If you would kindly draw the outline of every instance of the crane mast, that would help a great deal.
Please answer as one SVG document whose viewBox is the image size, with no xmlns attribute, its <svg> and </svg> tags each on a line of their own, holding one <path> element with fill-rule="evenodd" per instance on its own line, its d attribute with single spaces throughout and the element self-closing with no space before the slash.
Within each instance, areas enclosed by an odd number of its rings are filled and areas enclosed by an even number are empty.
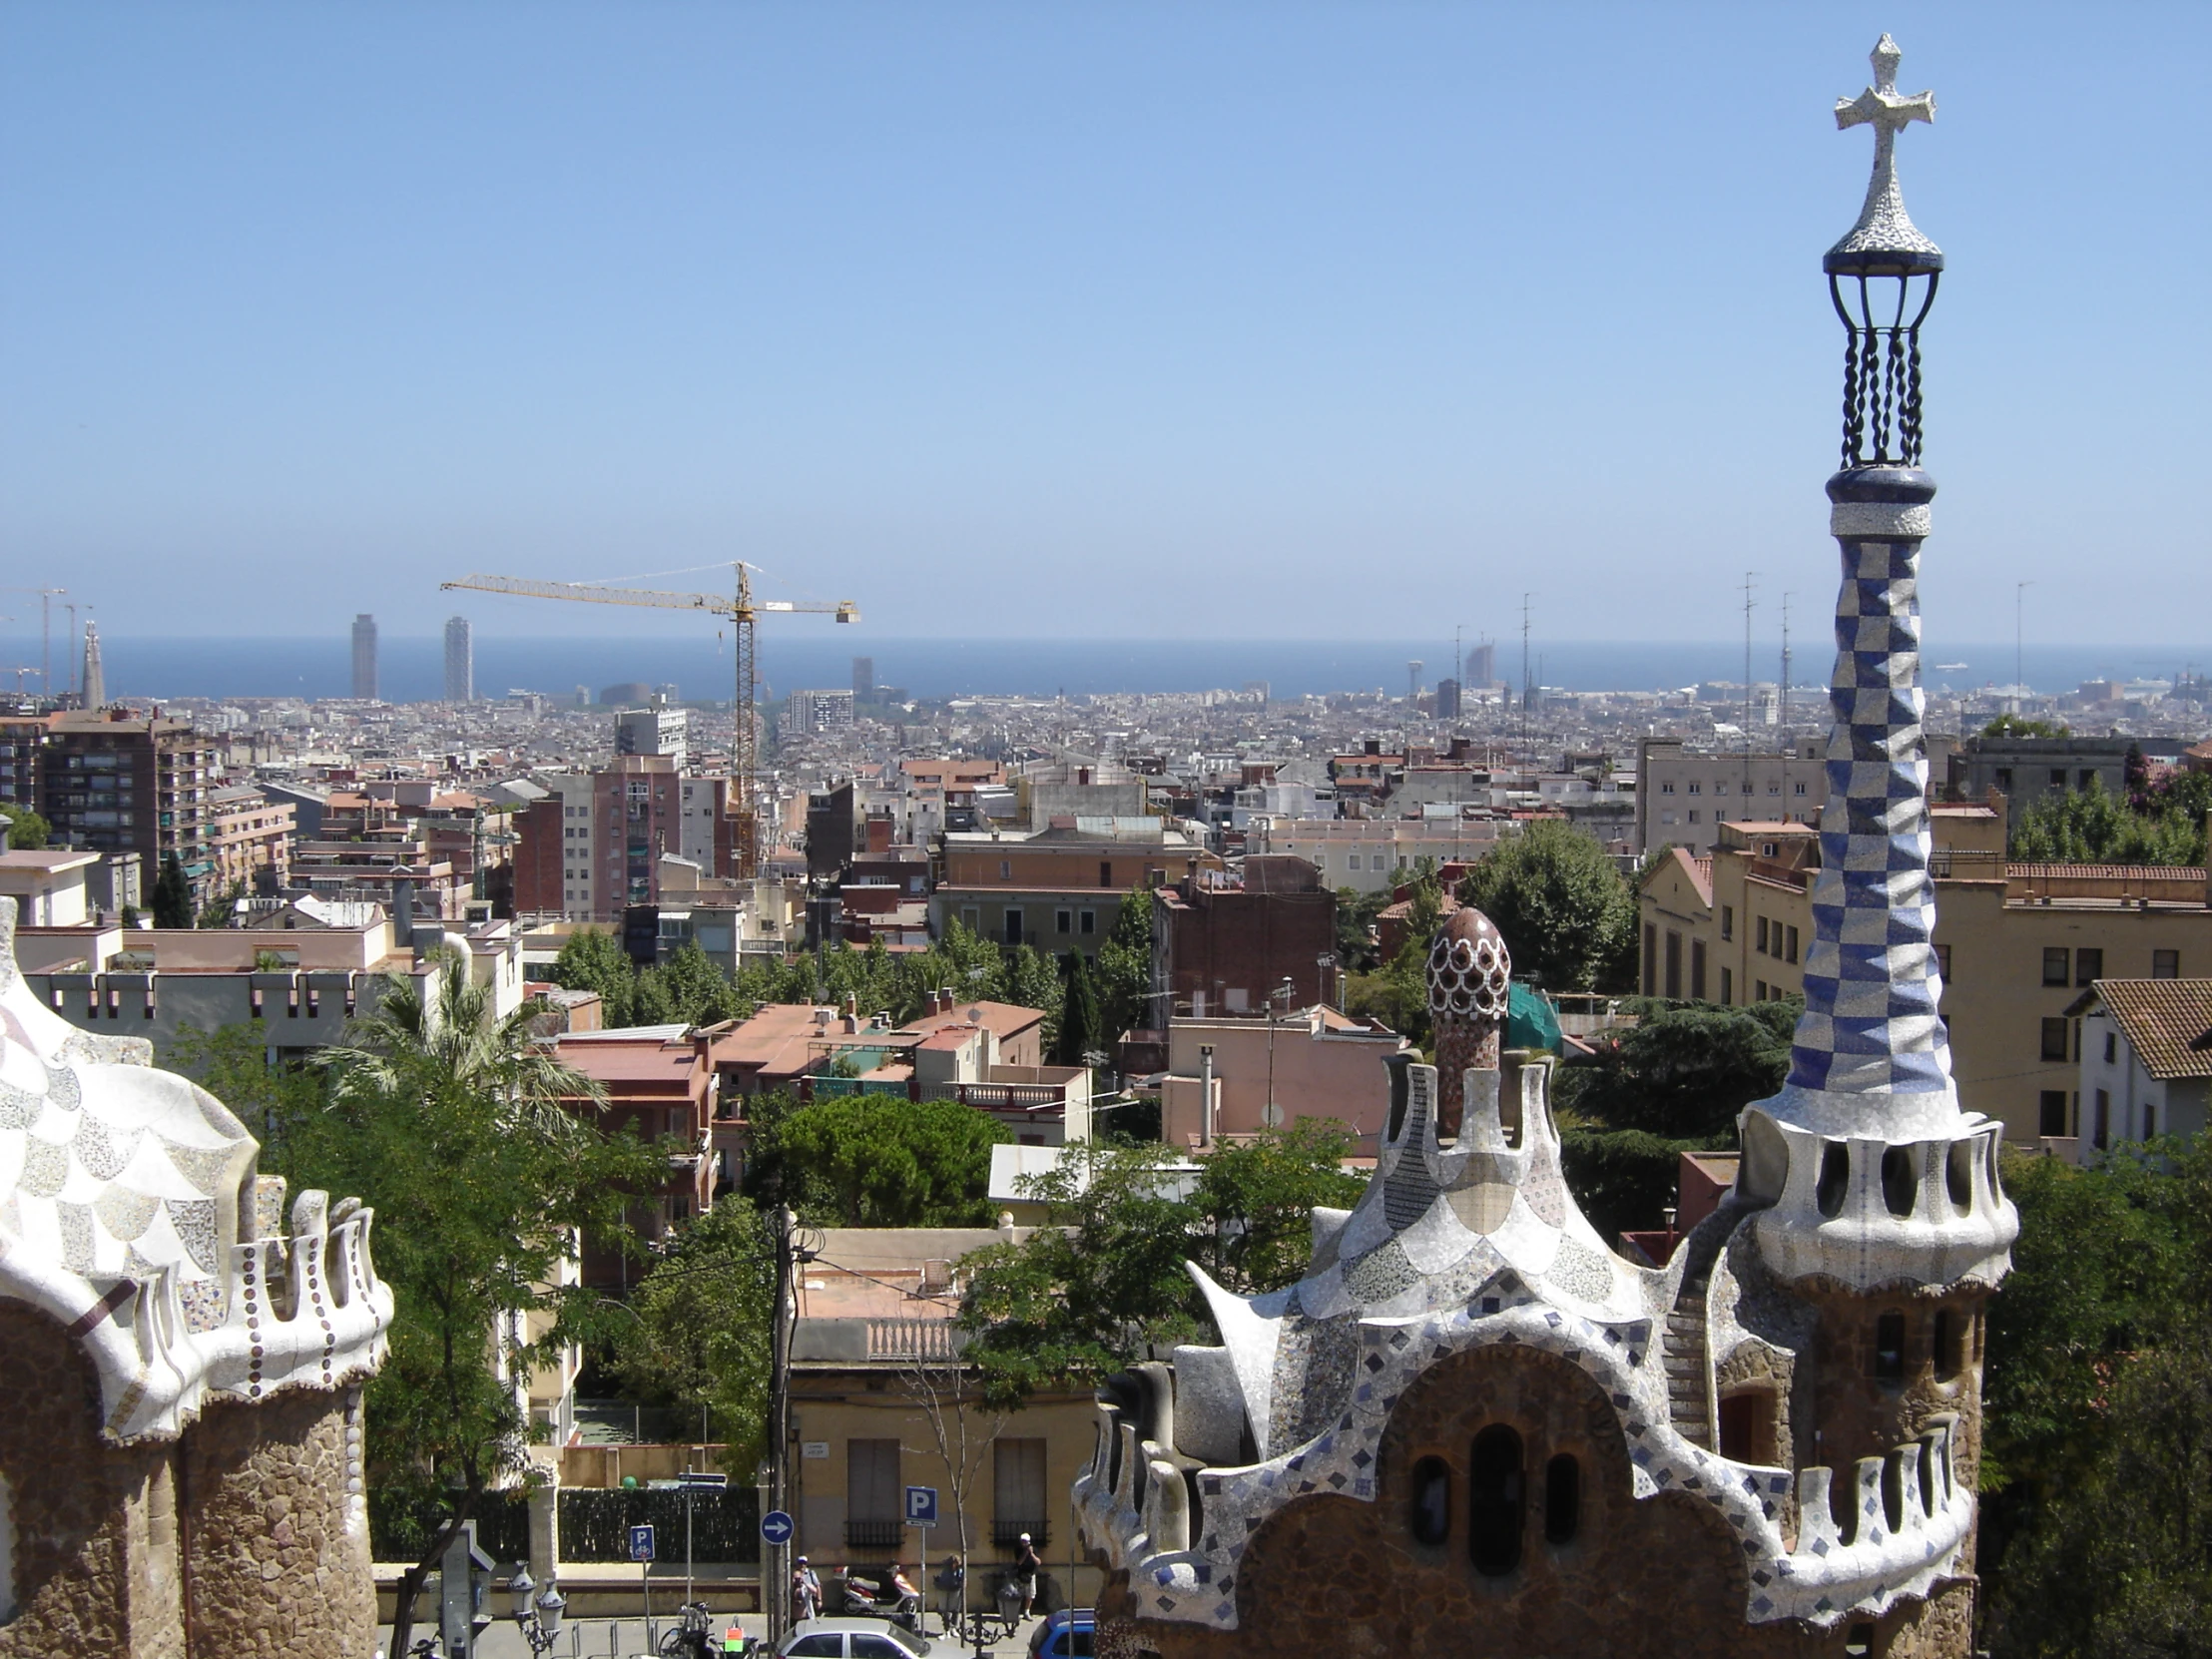
<svg viewBox="0 0 2212 1659">
<path fill-rule="evenodd" d="M 859 621 L 857 605 L 851 601 L 823 604 L 755 600 L 749 566 L 737 561 L 734 597 L 593 585 L 475 573 L 440 584 L 441 589 L 480 591 L 522 597 L 649 608 L 697 611 L 729 618 L 734 628 L 735 686 L 732 767 L 738 833 L 737 859 L 739 878 L 750 879 L 758 873 L 762 840 L 759 819 L 757 708 L 757 623 L 760 612 L 830 614 L 840 625 Z"/>
</svg>

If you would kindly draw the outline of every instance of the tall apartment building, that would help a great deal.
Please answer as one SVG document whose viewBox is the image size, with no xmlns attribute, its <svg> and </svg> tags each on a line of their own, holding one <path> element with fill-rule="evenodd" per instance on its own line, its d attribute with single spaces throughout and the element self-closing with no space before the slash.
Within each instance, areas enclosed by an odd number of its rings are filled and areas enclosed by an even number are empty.
<svg viewBox="0 0 2212 1659">
<path fill-rule="evenodd" d="M 687 762 L 689 714 L 686 710 L 657 703 L 651 707 L 627 710 L 616 716 L 616 754 L 621 755 L 665 756 L 673 759 L 680 770 Z"/>
<path fill-rule="evenodd" d="M 872 698 L 874 690 L 874 664 L 871 656 L 854 656 L 851 661 L 851 678 L 852 692 L 856 701 L 863 703 Z"/>
<path fill-rule="evenodd" d="M 43 714 L 18 713 L 0 716 L 0 804 L 36 811 L 39 759 L 48 739 L 49 719 Z"/>
<path fill-rule="evenodd" d="M 88 620 L 84 626 L 81 708 L 97 712 L 106 705 L 102 652 L 96 625 Z"/>
<path fill-rule="evenodd" d="M 39 765 L 39 809 L 61 844 L 104 851 L 131 850 L 139 853 L 141 869 L 158 878 L 165 857 L 177 854 L 199 900 L 213 884 L 213 754 L 208 742 L 185 721 L 166 718 L 109 719 L 91 711 L 54 717 Z"/>
<path fill-rule="evenodd" d="M 446 623 L 444 631 L 444 698 L 448 703 L 467 703 L 474 701 L 473 682 L 472 627 L 467 617 L 454 616 Z"/>
<path fill-rule="evenodd" d="M 1464 661 L 1463 685 L 1487 687 L 1496 683 L 1495 658 L 1496 649 L 1493 642 L 1483 642 L 1467 650 Z"/>
<path fill-rule="evenodd" d="M 1825 740 L 1801 739 L 1786 752 L 1691 751 L 1678 739 L 1644 739 L 1638 751 L 1636 795 L 1636 845 L 1639 852 L 1672 843 L 1699 857 L 1713 850 L 1725 820 L 1753 820 L 1816 825 L 1826 798 L 1826 773 L 1822 762 Z"/>
<path fill-rule="evenodd" d="M 515 904 L 518 914 L 559 914 L 572 919 L 608 923 L 619 922 L 626 907 L 658 901 L 658 860 L 664 855 L 684 856 L 683 784 L 673 758 L 662 756 L 618 756 L 610 767 L 594 773 L 563 775 L 545 780 L 552 793 L 529 808 L 522 817 L 515 866 Z"/>
<path fill-rule="evenodd" d="M 794 735 L 805 735 L 848 728 L 853 724 L 855 700 L 851 689 L 794 690 L 789 699 L 786 720 L 787 730 Z"/>
<path fill-rule="evenodd" d="M 351 695 L 354 700 L 372 701 L 378 698 L 377 629 L 373 614 L 361 613 L 355 617 L 351 632 Z"/>
</svg>

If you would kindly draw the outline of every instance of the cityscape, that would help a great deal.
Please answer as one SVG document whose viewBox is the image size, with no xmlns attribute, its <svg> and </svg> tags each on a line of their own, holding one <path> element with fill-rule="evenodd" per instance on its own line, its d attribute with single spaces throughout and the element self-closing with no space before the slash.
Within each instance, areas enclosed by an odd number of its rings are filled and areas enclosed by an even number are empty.
<svg viewBox="0 0 2212 1659">
<path fill-rule="evenodd" d="M 333 517 L 373 519 L 354 476 L 273 459 L 266 548 L 250 511 L 117 461 L 143 502 L 26 483 L 0 607 L 0 1655 L 388 1658 L 1358 1654 L 2118 1655 L 2197 1652 L 2212 1593 L 2203 1553 L 2212 1454 L 2212 655 L 2199 529 L 2161 527 L 2162 456 L 2000 471 L 2014 413 L 1988 383 L 2017 323 L 1988 209 L 1942 158 L 1955 124 L 2023 121 L 2033 102 L 1938 106 L 1920 81 L 2062 62 L 1989 42 L 1996 14 L 1865 40 L 1805 20 L 1724 53 L 1772 81 L 1734 117 L 1790 157 L 1738 239 L 1746 367 L 1633 461 L 1656 506 L 1646 555 L 1605 541 L 1609 494 L 1550 501 L 1560 545 L 1529 542 L 1522 502 L 1474 512 L 1462 569 L 1382 506 L 1376 539 L 1333 542 L 1325 487 L 1294 532 L 1229 459 L 1185 527 L 1117 562 L 1087 538 L 1145 487 L 1112 455 L 1029 550 L 946 551 L 942 503 L 909 497 L 913 555 L 876 537 L 894 496 L 822 489 L 818 559 L 768 549 L 679 481 L 625 523 L 585 510 L 539 551 L 541 499 L 496 518 L 522 439 L 487 440 L 476 533 L 398 536 L 384 560 L 283 507 L 324 478 Z M 1054 53 L 1242 50 L 1236 7 L 1021 23 L 844 13 L 883 96 L 981 42 L 1082 100 L 1096 89 Z M 1567 74 L 1584 46 L 1505 10 L 1453 20 L 1325 10 L 1264 51 L 1377 104 L 1439 99 L 1402 33 L 1478 68 L 1493 26 Z M 494 7 L 548 86 L 634 61 L 676 88 L 729 17 L 557 18 Z M 2068 524 L 2116 491 L 2139 552 L 2022 532 L 1985 498 L 2019 477 Z M 343 18 L 253 46 L 257 63 L 426 38 L 420 13 L 368 34 Z M 739 60 L 822 76 L 817 23 L 765 11 Z M 2159 31 L 2201 50 L 2202 19 L 2160 11 L 2083 73 L 2131 74 Z M 1600 79 L 1701 61 L 1625 20 Z M 109 50 L 46 18 L 20 44 L 75 76 Z M 1354 308 L 1268 347 L 1316 362 L 1365 328 Z M 1255 539 L 1178 553 L 1175 537 L 1244 512 Z M 117 516 L 169 510 L 180 527 L 157 559 Z M 549 452 L 536 475 L 556 507 L 592 466 Z M 433 238 L 505 272 L 491 235 L 444 223 Z M 1622 240 L 1624 272 L 1710 257 Z M 1019 192 L 998 150 L 957 191 Z M 634 295 L 577 330 L 635 337 Z M 357 135 L 380 146 L 398 117 L 372 92 Z M 1434 466 L 1400 445 L 1374 490 Z M 1695 430 L 1756 399 L 1739 442 Z M 49 154 L 40 193 L 99 168 Z M 819 348 L 863 402 L 875 371 Z M 745 512 L 796 512 L 782 475 Z M 1133 145 L 1119 112 L 1080 144 Z"/>
</svg>

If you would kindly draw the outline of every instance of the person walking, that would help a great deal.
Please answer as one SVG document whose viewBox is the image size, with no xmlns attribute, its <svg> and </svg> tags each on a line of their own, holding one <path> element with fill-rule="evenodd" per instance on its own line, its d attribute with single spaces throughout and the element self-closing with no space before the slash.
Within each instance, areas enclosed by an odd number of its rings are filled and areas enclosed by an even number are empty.
<svg viewBox="0 0 2212 1659">
<path fill-rule="evenodd" d="M 1028 1532 L 1024 1531 L 1019 1536 L 1013 1572 L 1022 1597 L 1021 1617 L 1025 1620 L 1031 1617 L 1037 1592 L 1038 1576 L 1042 1563 Z"/>
<path fill-rule="evenodd" d="M 820 1579 L 810 1565 L 807 1555 L 797 1557 L 793 1577 L 792 1590 L 795 1619 L 802 1621 L 820 1616 L 823 1594 Z"/>
</svg>

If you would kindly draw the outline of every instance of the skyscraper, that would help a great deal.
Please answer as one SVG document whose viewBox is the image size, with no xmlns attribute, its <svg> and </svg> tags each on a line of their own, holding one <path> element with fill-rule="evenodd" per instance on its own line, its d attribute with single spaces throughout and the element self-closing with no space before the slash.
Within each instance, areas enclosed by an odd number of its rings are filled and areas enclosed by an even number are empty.
<svg viewBox="0 0 2212 1659">
<path fill-rule="evenodd" d="M 855 702 L 864 703 L 872 698 L 874 687 L 874 664 L 871 656 L 854 656 L 851 661 L 851 688 Z"/>
<path fill-rule="evenodd" d="M 470 622 L 465 617 L 455 616 L 448 620 L 444 632 L 444 697 L 448 703 L 465 703 L 473 701 L 472 631 Z"/>
<path fill-rule="evenodd" d="M 1464 665 L 1463 685 L 1486 687 L 1496 683 L 1495 643 L 1485 641 L 1467 650 Z"/>
<path fill-rule="evenodd" d="M 105 706 L 104 676 L 100 643 L 95 624 L 88 620 L 84 626 L 83 695 L 82 706 L 88 710 L 99 710 Z"/>
<path fill-rule="evenodd" d="M 351 637 L 352 660 L 351 695 L 354 700 L 372 701 L 378 698 L 377 653 L 377 628 L 372 613 L 359 613 L 353 623 Z"/>
</svg>

